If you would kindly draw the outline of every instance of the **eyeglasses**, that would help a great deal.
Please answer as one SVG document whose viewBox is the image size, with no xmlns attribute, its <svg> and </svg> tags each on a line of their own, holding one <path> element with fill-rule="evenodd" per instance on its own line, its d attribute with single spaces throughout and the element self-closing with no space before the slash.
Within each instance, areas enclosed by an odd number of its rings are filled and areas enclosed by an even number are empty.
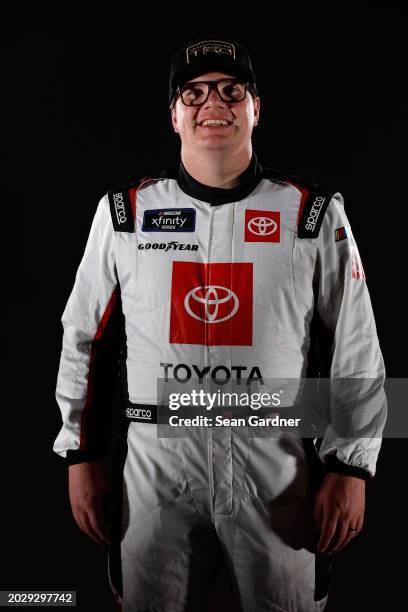
<svg viewBox="0 0 408 612">
<path fill-rule="evenodd" d="M 186 106 L 198 106 L 204 104 L 208 98 L 212 89 L 215 89 L 222 100 L 228 102 L 241 102 L 245 98 L 248 84 L 239 79 L 230 79 L 222 79 L 211 81 L 196 81 L 185 83 L 182 87 L 177 89 L 177 94 L 181 95 L 182 101 Z"/>
</svg>

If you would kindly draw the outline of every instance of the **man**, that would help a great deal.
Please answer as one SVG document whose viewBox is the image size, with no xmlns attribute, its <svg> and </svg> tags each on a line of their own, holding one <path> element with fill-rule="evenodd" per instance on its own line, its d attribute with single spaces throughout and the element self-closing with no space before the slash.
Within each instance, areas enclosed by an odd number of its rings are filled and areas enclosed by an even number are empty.
<svg viewBox="0 0 408 612">
<path fill-rule="evenodd" d="M 109 546 L 111 586 L 126 611 L 158 610 L 163 611 L 204 610 L 209 585 L 223 557 L 228 568 L 234 589 L 237 610 L 251 611 L 267 609 L 302 612 L 323 609 L 327 600 L 330 554 L 345 546 L 363 527 L 366 479 L 374 477 L 385 413 L 383 389 L 384 367 L 362 264 L 344 209 L 342 196 L 262 167 L 251 145 L 252 131 L 259 121 L 261 105 L 250 57 L 242 45 L 221 37 L 202 37 L 179 49 L 172 59 L 169 92 L 172 127 L 181 139 L 181 159 L 178 168 L 110 190 L 100 201 L 70 299 L 63 314 L 64 336 L 56 394 L 64 422 L 53 449 L 68 461 L 71 506 L 79 527 L 98 542 Z M 318 467 L 325 470 L 312 497 L 314 472 L 310 447 L 298 436 L 253 435 L 251 426 L 198 427 L 172 435 L 170 426 L 159 425 L 157 380 L 181 382 L 240 379 L 261 384 L 268 380 L 297 379 L 310 375 L 314 345 L 321 363 L 315 373 L 338 379 L 367 379 L 373 381 L 367 394 L 374 403 L 375 435 L 347 435 L 330 421 L 319 447 Z M 108 449 L 116 378 L 120 366 L 124 405 L 113 479 L 113 519 L 110 527 L 106 501 L 112 486 L 100 461 Z M 367 425 L 367 403 L 364 399 L 361 415 L 356 401 L 346 413 Z M 344 418 L 344 403 L 332 400 L 334 417 Z"/>
</svg>

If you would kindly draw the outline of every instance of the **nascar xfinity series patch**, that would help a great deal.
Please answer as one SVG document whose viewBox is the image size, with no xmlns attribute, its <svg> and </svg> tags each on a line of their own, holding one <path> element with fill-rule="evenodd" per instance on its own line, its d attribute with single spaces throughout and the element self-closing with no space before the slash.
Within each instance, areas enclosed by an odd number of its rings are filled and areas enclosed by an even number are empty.
<svg viewBox="0 0 408 612">
<path fill-rule="evenodd" d="M 191 208 L 172 209 L 169 208 L 165 209 L 156 209 L 146 210 L 144 213 L 143 220 L 142 231 L 153 232 L 191 232 L 195 231 L 195 209 Z"/>
</svg>

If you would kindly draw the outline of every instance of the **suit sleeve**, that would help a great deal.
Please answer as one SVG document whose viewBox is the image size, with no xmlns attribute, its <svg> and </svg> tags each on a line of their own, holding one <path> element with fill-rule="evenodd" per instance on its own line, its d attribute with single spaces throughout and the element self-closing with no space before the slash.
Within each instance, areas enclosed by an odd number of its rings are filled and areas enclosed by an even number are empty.
<svg viewBox="0 0 408 612">
<path fill-rule="evenodd" d="M 387 404 L 384 390 L 385 370 L 383 358 L 380 348 L 372 306 L 360 255 L 344 209 L 344 202 L 341 193 L 336 193 L 332 198 L 327 209 L 318 239 L 316 286 L 315 291 L 318 312 L 325 337 L 329 338 L 328 347 L 328 373 L 330 386 L 329 403 L 330 416 L 318 454 L 328 470 L 368 479 L 374 477 L 387 410 Z"/>
<path fill-rule="evenodd" d="M 62 425 L 52 449 L 70 464 L 99 459 L 108 451 L 113 410 L 119 367 L 119 358 L 123 345 L 123 320 L 119 288 L 117 280 L 114 252 L 114 232 L 110 216 L 108 198 L 105 194 L 99 201 L 83 256 L 77 272 L 74 285 L 62 316 L 63 338 L 56 389 L 56 399 L 62 415 Z"/>
</svg>

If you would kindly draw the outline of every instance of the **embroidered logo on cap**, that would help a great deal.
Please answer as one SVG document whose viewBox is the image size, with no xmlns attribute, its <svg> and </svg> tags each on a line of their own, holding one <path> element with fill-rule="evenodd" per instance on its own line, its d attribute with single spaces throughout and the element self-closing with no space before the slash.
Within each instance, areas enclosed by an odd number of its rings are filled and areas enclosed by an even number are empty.
<svg viewBox="0 0 408 612">
<path fill-rule="evenodd" d="M 186 55 L 187 63 L 191 63 L 191 60 L 199 56 L 204 56 L 209 53 L 223 54 L 231 56 L 234 60 L 236 56 L 235 51 L 235 46 L 231 43 L 229 43 L 222 41 L 209 40 L 198 43 L 191 46 L 186 49 Z"/>
</svg>

